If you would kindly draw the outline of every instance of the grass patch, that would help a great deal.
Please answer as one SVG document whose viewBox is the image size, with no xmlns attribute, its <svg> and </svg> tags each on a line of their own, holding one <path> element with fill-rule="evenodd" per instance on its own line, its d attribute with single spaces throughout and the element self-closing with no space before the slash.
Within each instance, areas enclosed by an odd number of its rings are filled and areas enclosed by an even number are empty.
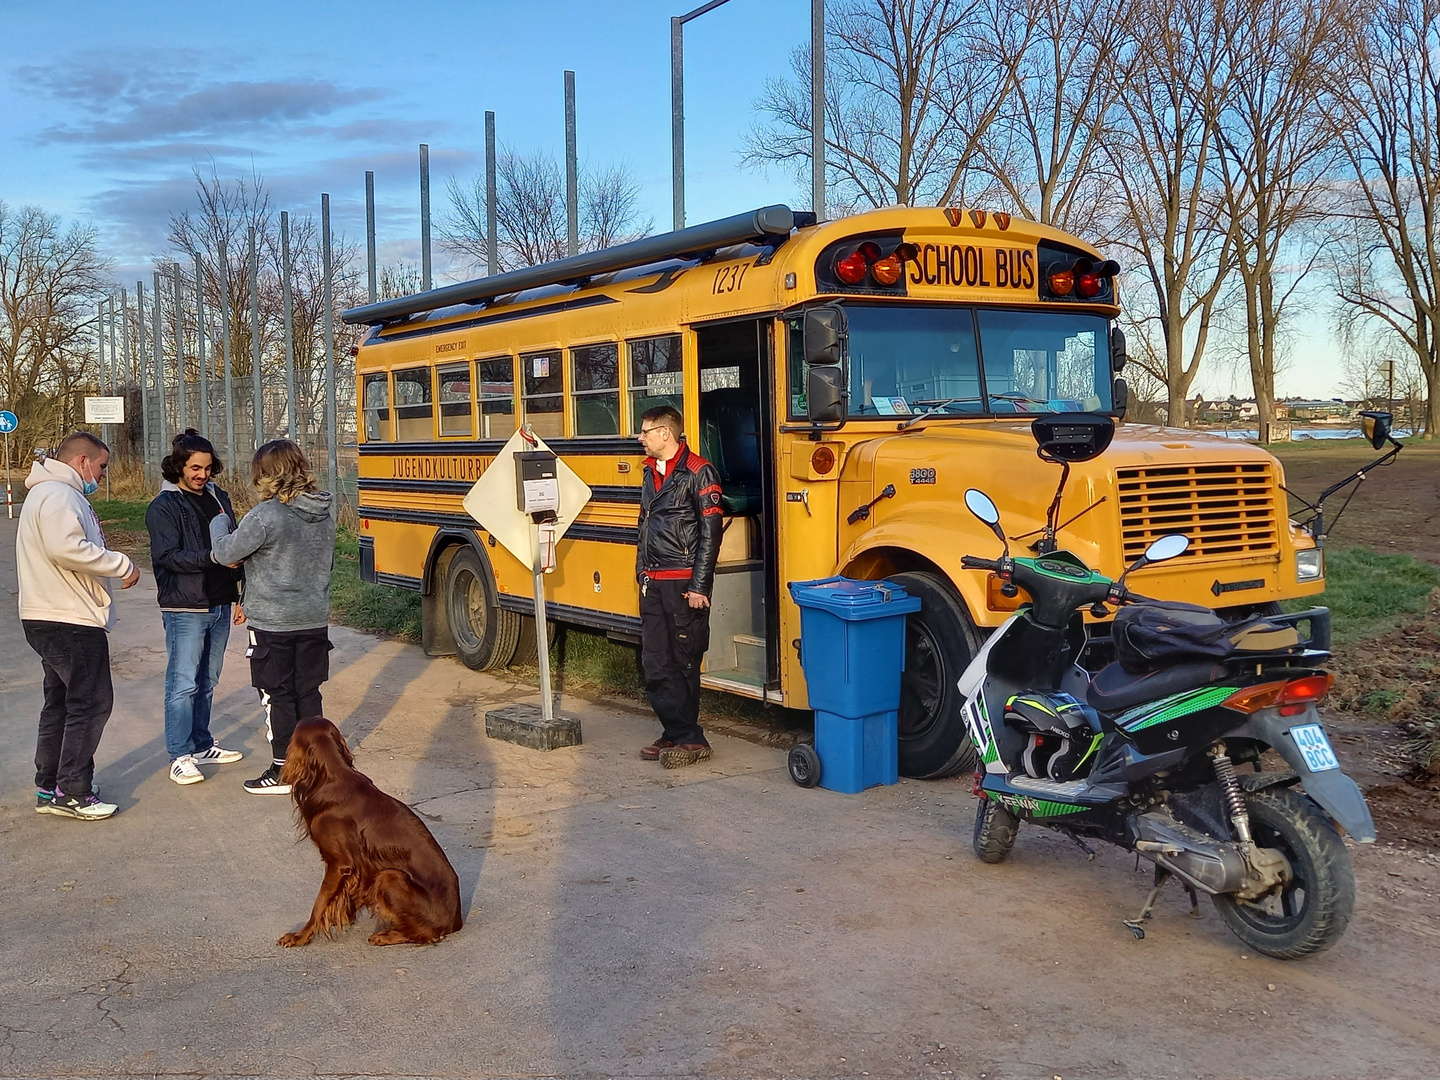
<svg viewBox="0 0 1440 1080">
<path fill-rule="evenodd" d="M 150 500 L 94 500 L 92 504 L 96 513 L 102 524 L 108 528 L 115 527 L 129 531 L 146 532 L 145 514 Z"/>
<path fill-rule="evenodd" d="M 352 628 L 389 634 L 409 642 L 418 643 L 421 639 L 421 599 L 419 593 L 410 590 L 362 583 L 359 578 L 358 533 L 343 525 L 337 531 L 335 558 L 331 581 L 331 621 Z"/>
<path fill-rule="evenodd" d="M 1286 602 L 1285 607 L 1294 612 L 1320 603 L 1331 609 L 1333 641 L 1338 645 L 1377 635 L 1392 627 L 1401 616 L 1420 613 L 1425 610 L 1427 597 L 1440 585 L 1440 568 L 1408 555 L 1379 553 L 1363 548 L 1337 549 L 1327 548 L 1325 557 L 1326 589 L 1322 595 Z"/>
</svg>

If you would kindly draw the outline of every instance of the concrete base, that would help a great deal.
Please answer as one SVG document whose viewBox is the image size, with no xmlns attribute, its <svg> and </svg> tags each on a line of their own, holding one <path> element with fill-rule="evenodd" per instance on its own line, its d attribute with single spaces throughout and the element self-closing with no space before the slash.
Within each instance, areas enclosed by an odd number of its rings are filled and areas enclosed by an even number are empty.
<svg viewBox="0 0 1440 1080">
<path fill-rule="evenodd" d="M 579 718 L 563 717 L 556 712 L 550 724 L 544 722 L 541 706 L 521 703 L 486 711 L 486 736 L 538 750 L 551 750 L 561 747 L 579 745 L 583 742 Z"/>
</svg>

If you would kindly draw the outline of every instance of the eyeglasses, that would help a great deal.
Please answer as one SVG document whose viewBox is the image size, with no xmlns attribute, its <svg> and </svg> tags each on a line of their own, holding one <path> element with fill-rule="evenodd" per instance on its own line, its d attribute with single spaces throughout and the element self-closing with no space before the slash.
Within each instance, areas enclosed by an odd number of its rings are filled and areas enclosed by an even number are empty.
<svg viewBox="0 0 1440 1080">
<path fill-rule="evenodd" d="M 639 431 L 637 436 L 642 437 L 664 429 L 660 426 L 653 426 L 651 427 L 642 427 Z"/>
</svg>

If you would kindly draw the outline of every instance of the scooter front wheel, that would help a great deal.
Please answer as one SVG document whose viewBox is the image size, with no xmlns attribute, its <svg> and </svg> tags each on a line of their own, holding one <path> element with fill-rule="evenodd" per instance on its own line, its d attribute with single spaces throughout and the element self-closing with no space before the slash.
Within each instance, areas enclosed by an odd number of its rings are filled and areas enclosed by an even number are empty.
<svg viewBox="0 0 1440 1080">
<path fill-rule="evenodd" d="M 1332 822 L 1307 796 L 1294 788 L 1270 788 L 1245 794 L 1253 838 L 1257 846 L 1279 849 L 1290 863 L 1291 879 L 1281 890 L 1256 902 L 1242 901 L 1231 895 L 1215 895 L 1213 901 L 1224 922 L 1245 944 L 1263 954 L 1280 959 L 1302 959 L 1331 947 L 1343 934 L 1353 910 L 1355 887 L 1350 857 Z"/>
<path fill-rule="evenodd" d="M 982 861 L 993 864 L 1003 862 L 1010 854 L 1015 842 L 1019 819 L 994 799 L 983 797 L 978 800 L 974 822 L 973 845 L 974 851 Z"/>
</svg>

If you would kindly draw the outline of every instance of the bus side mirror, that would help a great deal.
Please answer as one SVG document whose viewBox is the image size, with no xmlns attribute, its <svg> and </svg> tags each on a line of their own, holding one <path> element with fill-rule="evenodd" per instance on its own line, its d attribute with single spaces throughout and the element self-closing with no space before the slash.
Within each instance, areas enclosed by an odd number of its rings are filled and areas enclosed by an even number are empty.
<svg viewBox="0 0 1440 1080">
<path fill-rule="evenodd" d="M 1112 383 L 1112 410 L 1120 420 L 1124 420 L 1128 407 L 1128 385 L 1125 379 L 1118 377 Z"/>
<path fill-rule="evenodd" d="M 848 321 L 844 309 L 835 305 L 827 305 L 806 310 L 804 314 L 803 331 L 803 343 L 804 359 L 807 365 L 828 365 L 839 366 L 843 364 L 848 328 Z"/>
<path fill-rule="evenodd" d="M 843 422 L 846 418 L 845 381 L 843 370 L 839 365 L 817 365 L 809 367 L 807 374 L 807 418 L 813 422 Z"/>
<path fill-rule="evenodd" d="M 1113 327 L 1110 332 L 1110 357 L 1111 369 L 1115 373 L 1122 371 L 1128 358 L 1126 337 L 1123 331 L 1118 327 Z"/>
</svg>

